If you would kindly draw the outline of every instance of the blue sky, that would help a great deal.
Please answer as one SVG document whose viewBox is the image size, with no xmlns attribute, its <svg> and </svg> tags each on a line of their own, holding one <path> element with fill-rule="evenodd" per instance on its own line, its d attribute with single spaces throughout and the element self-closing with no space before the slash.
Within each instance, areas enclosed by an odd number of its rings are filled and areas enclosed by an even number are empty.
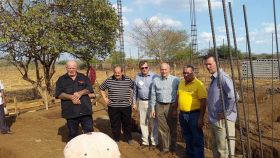
<svg viewBox="0 0 280 158">
<path fill-rule="evenodd" d="M 137 46 L 134 44 L 133 39 L 129 38 L 128 33 L 130 32 L 132 26 L 144 19 L 155 19 L 162 23 L 177 29 L 185 30 L 190 34 L 189 0 L 122 0 L 125 37 L 125 52 L 127 57 L 129 57 L 131 53 L 132 57 L 137 57 Z M 273 5 L 273 0 L 231 0 L 232 4 L 238 48 L 244 52 L 246 51 L 245 36 L 245 27 L 243 13 L 243 3 L 246 7 L 248 26 L 250 32 L 251 50 L 255 53 L 271 53 L 272 47 L 271 37 L 274 32 Z M 198 36 L 198 50 L 209 48 L 209 39 L 212 46 L 212 39 L 207 0 L 195 0 L 196 6 L 196 13 Z M 223 41 L 226 43 L 226 34 L 222 6 L 222 0 L 211 0 L 216 35 L 217 45 L 222 45 Z M 276 0 L 276 6 L 278 29 L 278 38 L 279 40 L 280 24 L 280 2 Z M 114 7 L 116 5 L 118 0 L 110 0 Z M 228 20 L 230 23 L 229 12 L 228 13 Z M 233 41 L 231 38 L 231 43 L 233 46 Z M 228 11 L 228 3 L 226 3 Z M 229 35 L 232 37 L 232 34 Z"/>
</svg>

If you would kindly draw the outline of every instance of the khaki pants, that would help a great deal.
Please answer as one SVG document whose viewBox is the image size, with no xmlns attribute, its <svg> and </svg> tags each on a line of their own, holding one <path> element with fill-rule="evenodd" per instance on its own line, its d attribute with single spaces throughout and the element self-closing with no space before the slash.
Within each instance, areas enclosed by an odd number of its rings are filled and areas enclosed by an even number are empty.
<svg viewBox="0 0 280 158">
<path fill-rule="evenodd" d="M 227 158 L 229 157 L 229 153 L 226 136 L 225 119 L 223 119 L 213 124 L 210 124 L 211 130 L 211 134 L 213 139 L 212 142 L 212 147 L 213 158 Z M 235 138 L 235 122 L 230 121 L 226 120 L 227 122 L 229 134 L 230 138 Z M 231 155 L 234 155 L 235 153 L 235 140 L 230 140 L 230 143 Z"/>
<path fill-rule="evenodd" d="M 163 104 L 157 103 L 155 109 L 156 115 L 158 119 L 158 130 L 161 137 L 162 143 L 163 151 L 176 151 L 177 149 L 176 140 L 177 142 L 177 117 L 172 117 L 172 104 Z"/>
<path fill-rule="evenodd" d="M 151 133 L 150 136 L 151 141 L 152 145 L 156 146 L 158 143 L 158 137 L 157 120 L 154 118 L 152 118 L 150 117 L 151 109 L 148 104 L 148 101 L 145 101 L 139 100 L 138 106 L 138 110 L 140 115 L 140 125 L 142 136 L 142 144 L 145 145 L 149 145 L 149 133 Z M 151 132 L 149 132 L 149 123 L 151 126 Z"/>
</svg>

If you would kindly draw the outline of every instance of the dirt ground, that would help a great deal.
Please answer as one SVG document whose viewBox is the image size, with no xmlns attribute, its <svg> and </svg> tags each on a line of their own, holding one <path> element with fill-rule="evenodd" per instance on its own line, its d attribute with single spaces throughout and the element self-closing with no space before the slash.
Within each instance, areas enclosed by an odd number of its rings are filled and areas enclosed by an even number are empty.
<svg viewBox="0 0 280 158">
<path fill-rule="evenodd" d="M 68 133 L 65 121 L 60 115 L 60 106 L 56 105 L 48 110 L 43 110 L 31 111 L 23 113 L 16 117 L 8 117 L 8 122 L 14 134 L 8 135 L 0 135 L 0 158 L 63 158 L 63 150 L 67 140 L 67 133 Z M 137 132 L 133 132 L 133 136 L 134 142 L 132 145 L 129 145 L 125 142 L 121 141 L 119 144 L 121 155 L 122 158 L 151 158 L 158 157 L 159 150 L 140 149 L 140 139 L 141 135 Z M 105 109 L 102 105 L 94 106 L 94 125 L 95 131 L 100 131 L 105 133 L 111 135 L 110 125 L 107 113 Z M 178 150 L 174 156 L 175 157 L 184 157 L 184 146 L 182 143 L 178 143 Z"/>
</svg>

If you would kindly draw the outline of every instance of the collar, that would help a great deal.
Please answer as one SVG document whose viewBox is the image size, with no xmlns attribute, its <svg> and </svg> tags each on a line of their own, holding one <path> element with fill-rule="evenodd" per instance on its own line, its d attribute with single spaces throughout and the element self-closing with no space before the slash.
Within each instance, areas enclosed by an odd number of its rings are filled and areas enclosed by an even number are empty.
<svg viewBox="0 0 280 158">
<path fill-rule="evenodd" d="M 125 80 L 125 76 L 123 75 L 122 74 L 121 80 Z M 117 80 L 115 76 L 113 74 L 112 78 L 113 80 Z"/>
<path fill-rule="evenodd" d="M 211 79 L 213 79 L 217 78 L 218 72 L 215 72 L 211 77 Z M 223 72 L 223 69 L 221 67 L 219 70 L 219 71 L 220 76 Z"/>
<path fill-rule="evenodd" d="M 67 74 L 69 73 L 65 73 L 64 76 L 64 78 L 70 78 L 73 79 Z M 81 73 L 77 72 L 76 78 L 82 75 L 81 74 Z"/>
<path fill-rule="evenodd" d="M 197 79 L 195 76 L 194 78 L 191 82 L 187 83 L 188 85 L 194 83 Z M 185 79 L 184 82 L 186 85 Z"/>
<path fill-rule="evenodd" d="M 161 76 L 159 77 L 163 80 L 167 80 L 168 79 L 170 75 L 168 75 L 168 76 L 164 78 L 165 77 Z"/>
<path fill-rule="evenodd" d="M 149 72 L 146 76 L 144 75 L 140 72 L 139 74 L 138 72 L 138 76 L 144 77 L 149 76 L 151 76 L 151 72 Z"/>
</svg>

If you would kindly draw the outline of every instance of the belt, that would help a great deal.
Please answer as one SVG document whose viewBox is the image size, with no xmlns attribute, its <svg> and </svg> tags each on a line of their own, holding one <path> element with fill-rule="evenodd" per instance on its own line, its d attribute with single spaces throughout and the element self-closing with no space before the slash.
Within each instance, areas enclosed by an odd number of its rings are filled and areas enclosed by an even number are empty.
<svg viewBox="0 0 280 158">
<path fill-rule="evenodd" d="M 159 102 L 157 103 L 164 105 L 172 104 L 173 103 L 169 103 Z"/>
<path fill-rule="evenodd" d="M 189 112 L 184 111 L 180 111 L 180 113 L 191 114 L 192 113 L 199 112 L 201 110 L 199 109 L 195 109 L 197 110 L 187 111 Z"/>
<path fill-rule="evenodd" d="M 146 99 L 138 98 L 143 101 L 148 101 L 150 99 Z"/>
</svg>

